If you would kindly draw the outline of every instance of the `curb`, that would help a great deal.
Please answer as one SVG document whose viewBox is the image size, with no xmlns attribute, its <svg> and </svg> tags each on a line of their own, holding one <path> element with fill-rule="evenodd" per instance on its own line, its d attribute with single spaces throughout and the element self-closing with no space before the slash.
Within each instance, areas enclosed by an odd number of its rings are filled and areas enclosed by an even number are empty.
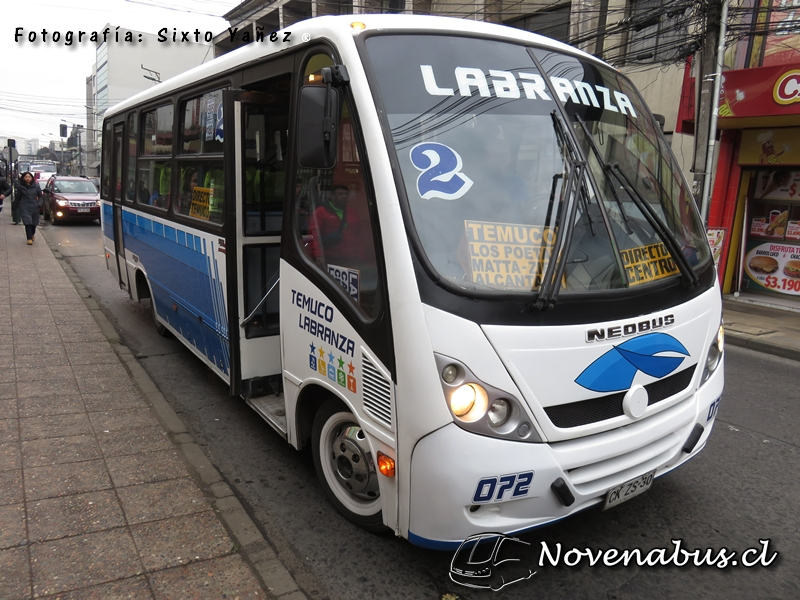
<svg viewBox="0 0 800 600">
<path fill-rule="evenodd" d="M 210 497 L 213 507 L 246 561 L 261 581 L 264 588 L 275 598 L 281 600 L 308 600 L 306 596 L 290 573 L 282 563 L 274 549 L 265 538 L 221 475 L 189 433 L 185 425 L 130 350 L 122 344 L 119 334 L 63 255 L 45 237 L 48 247 L 62 267 L 120 361 L 149 404 L 151 409 L 167 431 L 172 442 L 179 452 L 194 478 Z"/>
<path fill-rule="evenodd" d="M 733 346 L 742 347 L 751 350 L 784 358 L 800 362 L 800 349 L 791 348 L 743 334 L 736 333 L 726 329 L 725 334 L 725 342 Z"/>
</svg>

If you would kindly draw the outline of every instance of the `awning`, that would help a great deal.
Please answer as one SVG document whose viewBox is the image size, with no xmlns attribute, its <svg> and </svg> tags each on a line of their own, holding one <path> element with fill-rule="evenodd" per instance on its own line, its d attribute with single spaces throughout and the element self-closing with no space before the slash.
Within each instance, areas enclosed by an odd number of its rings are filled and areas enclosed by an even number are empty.
<svg viewBox="0 0 800 600">
<path fill-rule="evenodd" d="M 101 163 L 100 161 L 95 161 L 91 163 L 86 167 L 93 169 L 99 167 Z"/>
</svg>

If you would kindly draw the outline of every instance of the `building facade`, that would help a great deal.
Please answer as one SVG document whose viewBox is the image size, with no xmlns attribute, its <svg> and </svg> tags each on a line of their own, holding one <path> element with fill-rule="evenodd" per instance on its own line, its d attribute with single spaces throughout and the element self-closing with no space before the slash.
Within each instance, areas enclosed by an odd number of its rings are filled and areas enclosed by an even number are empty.
<svg viewBox="0 0 800 600">
<path fill-rule="evenodd" d="M 122 40 L 129 33 L 139 42 L 135 44 L 115 43 L 111 36 L 107 42 L 98 42 L 96 50 L 96 61 L 91 74 L 86 80 L 86 126 L 80 133 L 79 146 L 84 154 L 85 175 L 99 176 L 100 154 L 100 131 L 104 113 L 110 107 L 159 83 L 213 59 L 214 53 L 211 44 L 161 40 L 156 35 L 112 26 L 108 23 L 105 28 L 118 33 Z"/>
<path fill-rule="evenodd" d="M 719 154 L 708 220 L 710 239 L 717 242 L 719 276 L 724 293 L 735 293 L 742 299 L 800 310 L 800 32 L 800 11 L 795 11 L 793 1 L 773 0 L 760 2 L 742 2 L 731 23 L 736 41 L 728 47 L 719 98 L 718 127 L 720 131 Z"/>
</svg>

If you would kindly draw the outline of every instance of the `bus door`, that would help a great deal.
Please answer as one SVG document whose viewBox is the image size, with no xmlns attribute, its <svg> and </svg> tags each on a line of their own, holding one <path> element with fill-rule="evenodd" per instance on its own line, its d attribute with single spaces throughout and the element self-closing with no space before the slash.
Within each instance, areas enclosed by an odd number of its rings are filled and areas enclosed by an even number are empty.
<svg viewBox="0 0 800 600">
<path fill-rule="evenodd" d="M 230 336 L 232 365 L 231 393 L 245 398 L 270 397 L 274 399 L 275 411 L 257 410 L 284 434 L 285 425 L 270 418 L 267 412 L 283 413 L 277 396 L 280 389 L 281 349 L 279 318 L 279 278 L 281 235 L 284 198 L 286 191 L 287 146 L 289 113 L 289 75 L 262 84 L 261 89 L 269 93 L 230 91 L 224 92 L 226 184 L 231 186 L 234 193 L 226 195 L 230 200 L 226 209 L 227 237 L 226 252 L 228 273 L 235 274 L 228 283 Z"/>
<path fill-rule="evenodd" d="M 113 133 L 112 168 L 112 180 L 107 194 L 112 200 L 112 216 L 115 260 L 111 265 L 115 267 L 117 280 L 121 289 L 129 290 L 123 234 L 122 215 L 123 173 L 123 165 L 124 161 L 123 152 L 124 145 L 123 124 L 119 123 L 115 127 Z"/>
</svg>

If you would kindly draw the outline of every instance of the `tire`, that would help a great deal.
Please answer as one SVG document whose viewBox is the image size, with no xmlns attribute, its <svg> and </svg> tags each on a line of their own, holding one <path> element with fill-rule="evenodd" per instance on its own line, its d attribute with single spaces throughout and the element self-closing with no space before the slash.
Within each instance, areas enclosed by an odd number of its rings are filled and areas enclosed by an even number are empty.
<svg viewBox="0 0 800 600">
<path fill-rule="evenodd" d="M 150 305 L 150 311 L 152 320 L 155 330 L 159 336 L 167 338 L 171 337 L 171 333 L 157 318 L 157 313 L 154 300 L 153 300 L 151 292 Z"/>
<path fill-rule="evenodd" d="M 329 400 L 324 403 L 315 416 L 312 433 L 312 452 L 316 471 L 328 497 L 340 513 L 361 528 L 374 533 L 381 533 L 387 530 L 383 522 L 377 472 L 365 436 L 354 416 L 338 400 Z"/>
</svg>

